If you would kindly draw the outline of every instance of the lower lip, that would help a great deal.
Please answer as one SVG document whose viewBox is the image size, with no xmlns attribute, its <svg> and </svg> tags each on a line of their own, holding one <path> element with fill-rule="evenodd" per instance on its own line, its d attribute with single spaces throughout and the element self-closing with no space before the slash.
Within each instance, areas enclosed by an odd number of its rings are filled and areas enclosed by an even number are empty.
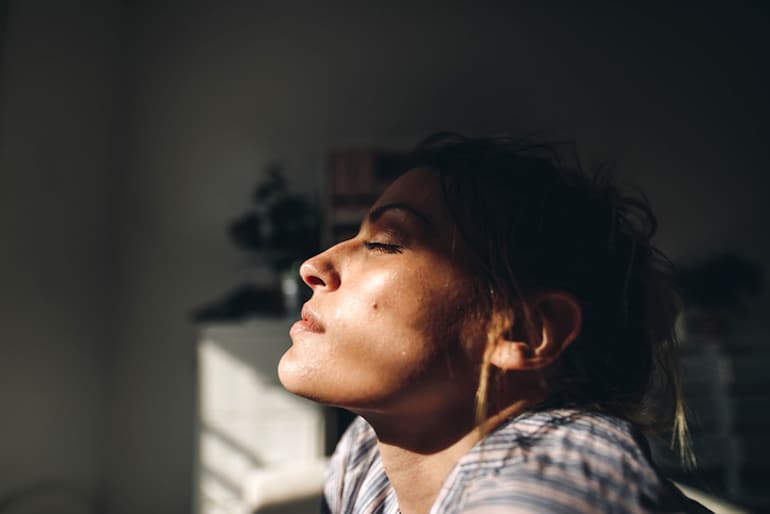
<svg viewBox="0 0 770 514">
<path fill-rule="evenodd" d="M 304 332 L 319 333 L 323 332 L 323 330 L 311 323 L 305 320 L 299 320 L 294 323 L 290 329 L 289 334 L 291 336 Z"/>
</svg>

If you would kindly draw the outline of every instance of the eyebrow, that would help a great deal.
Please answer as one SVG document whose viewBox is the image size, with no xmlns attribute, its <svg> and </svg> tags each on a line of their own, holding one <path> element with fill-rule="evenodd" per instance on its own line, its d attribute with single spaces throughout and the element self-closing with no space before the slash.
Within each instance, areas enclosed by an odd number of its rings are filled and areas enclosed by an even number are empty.
<svg viewBox="0 0 770 514">
<path fill-rule="evenodd" d="M 394 202 L 392 203 L 384 204 L 371 211 L 368 216 L 370 223 L 374 223 L 386 212 L 392 210 L 400 210 L 408 213 L 415 217 L 431 228 L 433 228 L 433 224 L 427 215 L 411 206 L 405 203 L 399 202 Z"/>
</svg>

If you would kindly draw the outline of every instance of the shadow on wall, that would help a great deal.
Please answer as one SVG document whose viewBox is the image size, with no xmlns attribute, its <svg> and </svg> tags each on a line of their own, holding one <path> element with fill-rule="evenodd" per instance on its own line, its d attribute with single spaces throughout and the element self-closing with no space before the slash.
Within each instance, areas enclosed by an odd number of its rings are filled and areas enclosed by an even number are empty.
<svg viewBox="0 0 770 514">
<path fill-rule="evenodd" d="M 48 480 L 42 480 L 7 492 L 0 497 L 0 514 L 38 514 L 45 513 L 68 514 L 99 514 L 104 512 L 104 506 L 93 499 L 93 492 L 72 481 L 52 479 Z"/>
</svg>

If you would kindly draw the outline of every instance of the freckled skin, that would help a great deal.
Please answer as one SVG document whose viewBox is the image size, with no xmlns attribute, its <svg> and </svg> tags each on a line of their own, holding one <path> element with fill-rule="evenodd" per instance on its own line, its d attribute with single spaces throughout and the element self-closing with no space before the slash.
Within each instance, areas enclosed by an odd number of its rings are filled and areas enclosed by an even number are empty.
<svg viewBox="0 0 770 514">
<path fill-rule="evenodd" d="M 399 210 L 389 210 L 372 223 L 365 221 L 356 237 L 338 244 L 307 261 L 301 267 L 301 275 L 314 292 L 307 305 L 324 328 L 323 332 L 298 331 L 292 334 L 293 344 L 279 362 L 279 378 L 288 391 L 323 403 L 345 407 L 355 412 L 406 415 L 422 415 L 432 412 L 445 412 L 472 404 L 477 382 L 477 368 L 483 342 L 460 341 L 459 333 L 464 333 L 464 315 L 469 311 L 472 274 L 468 269 L 463 248 L 451 249 L 457 238 L 443 202 L 437 176 L 429 170 L 417 169 L 408 172 L 392 184 L 374 205 L 372 209 L 395 202 L 402 202 L 424 213 L 431 221 L 430 229 L 413 215 Z M 368 241 L 403 245 L 399 253 L 391 253 L 366 247 Z M 388 228 L 398 227 L 396 237 Z"/>
</svg>

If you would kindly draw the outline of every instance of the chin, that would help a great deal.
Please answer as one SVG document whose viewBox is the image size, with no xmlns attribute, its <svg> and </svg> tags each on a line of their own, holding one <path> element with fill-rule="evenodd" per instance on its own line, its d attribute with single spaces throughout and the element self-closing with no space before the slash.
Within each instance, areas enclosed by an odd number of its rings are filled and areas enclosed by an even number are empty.
<svg viewBox="0 0 770 514">
<path fill-rule="evenodd" d="M 304 366 L 293 357 L 291 350 L 288 350 L 283 356 L 279 362 L 278 367 L 278 378 L 284 388 L 291 393 L 315 401 L 323 403 L 322 399 L 318 395 L 319 388 L 315 382 L 314 377 L 318 375 L 316 370 Z"/>
<path fill-rule="evenodd" d="M 302 380 L 302 376 L 307 374 L 297 363 L 293 361 L 290 355 L 291 349 L 283 355 L 278 364 L 278 368 L 277 368 L 279 380 L 286 390 L 295 394 L 300 394 L 304 380 Z"/>
<path fill-rule="evenodd" d="M 331 383 L 320 379 L 309 370 L 298 367 L 284 358 L 279 364 L 278 371 L 279 379 L 285 390 L 295 395 L 323 405 L 339 407 L 351 409 L 353 405 L 361 403 L 359 398 L 353 397 L 340 388 L 340 384 L 335 380 Z"/>
</svg>

